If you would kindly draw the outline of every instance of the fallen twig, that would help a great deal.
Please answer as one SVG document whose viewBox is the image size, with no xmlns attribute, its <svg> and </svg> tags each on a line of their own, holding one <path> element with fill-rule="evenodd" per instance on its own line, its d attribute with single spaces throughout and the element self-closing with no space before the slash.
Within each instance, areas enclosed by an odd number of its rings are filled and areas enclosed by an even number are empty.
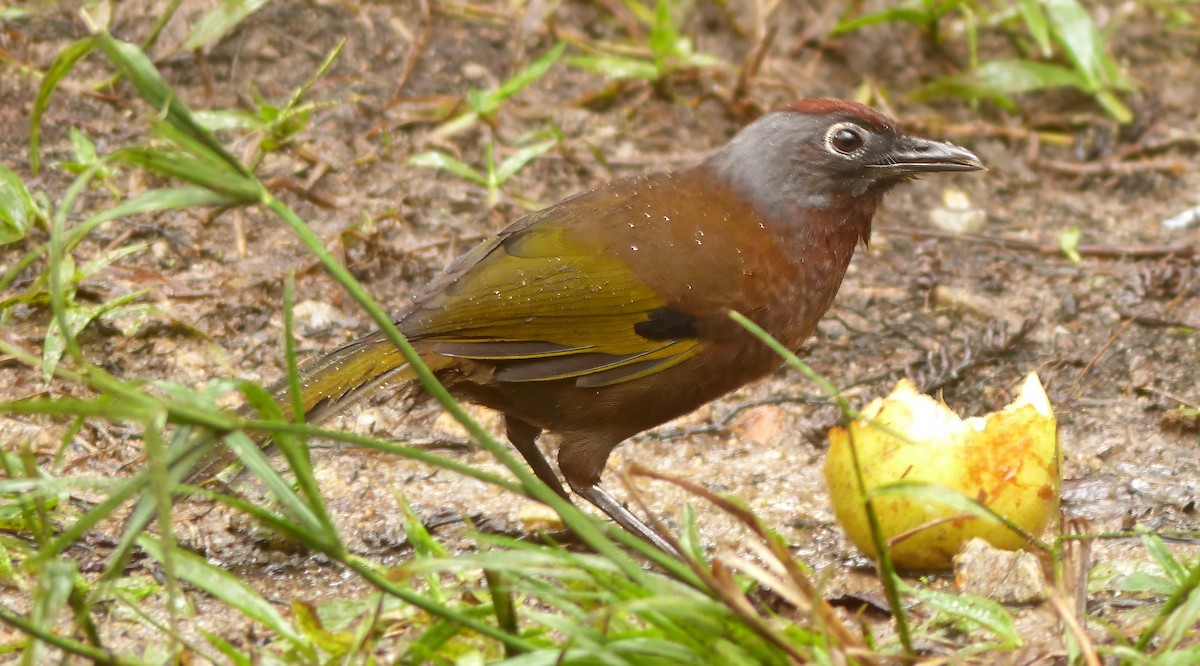
<svg viewBox="0 0 1200 666">
<path fill-rule="evenodd" d="M 1124 175 L 1148 171 L 1160 171 L 1177 174 L 1181 174 L 1189 170 L 1189 164 L 1183 160 L 1168 159 L 1133 161 L 1106 160 L 1082 163 L 1054 160 L 1039 157 L 1031 162 L 1030 166 L 1072 175 Z"/>
<path fill-rule="evenodd" d="M 1146 315 L 1141 315 L 1125 312 L 1120 312 L 1120 317 L 1128 319 L 1134 323 L 1149 328 L 1175 328 L 1200 329 L 1200 322 L 1190 322 L 1168 319 Z"/>
<path fill-rule="evenodd" d="M 926 229 L 918 229 L 890 226 L 878 226 L 878 230 L 884 233 L 904 235 L 917 238 L 931 238 L 997 245 L 1005 248 L 1051 255 L 1062 254 L 1062 248 L 1056 244 L 1044 244 L 1028 240 L 976 234 L 959 234 Z M 1176 244 L 1155 244 L 1120 246 L 1081 245 L 1074 248 L 1082 256 L 1141 259 L 1173 256 L 1186 258 L 1197 255 L 1196 247 L 1186 243 Z"/>
<path fill-rule="evenodd" d="M 399 101 L 401 93 L 427 46 L 431 35 L 431 11 L 427 0 L 418 0 L 421 18 L 421 27 L 404 56 L 399 77 L 395 87 L 395 91 L 386 106 L 390 108 L 396 105 Z"/>
</svg>

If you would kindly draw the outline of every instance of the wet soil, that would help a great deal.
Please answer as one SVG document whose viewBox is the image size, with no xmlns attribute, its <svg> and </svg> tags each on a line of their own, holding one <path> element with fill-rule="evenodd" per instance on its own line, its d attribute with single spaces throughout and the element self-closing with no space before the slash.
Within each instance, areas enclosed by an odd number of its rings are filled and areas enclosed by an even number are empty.
<svg viewBox="0 0 1200 666">
<path fill-rule="evenodd" d="M 293 144 L 269 154 L 256 172 L 312 226 L 378 300 L 395 310 L 455 256 L 527 211 L 621 176 L 692 164 L 723 143 L 754 114 L 803 96 L 847 96 L 878 89 L 903 126 L 973 148 L 990 167 L 986 174 L 924 179 L 893 194 L 879 213 L 871 244 L 857 253 L 835 305 L 801 355 L 860 406 L 907 375 L 967 416 L 1005 406 L 1025 373 L 1038 371 L 1057 411 L 1065 460 L 1064 513 L 1100 532 L 1145 527 L 1193 534 L 1176 552 L 1194 557 L 1200 521 L 1200 433 L 1188 423 L 1173 424 L 1167 410 L 1200 400 L 1200 228 L 1167 231 L 1158 222 L 1200 202 L 1197 138 L 1200 134 L 1200 38 L 1135 4 L 1097 9 L 1101 21 L 1120 21 L 1111 49 L 1136 83 L 1133 126 L 1117 128 L 1082 94 L 1056 92 L 1023 98 L 1020 113 L 956 102 L 918 103 L 901 94 L 966 62 L 958 42 L 934 49 L 910 25 L 883 26 L 839 37 L 827 36 L 837 15 L 815 3 L 782 3 L 771 19 L 779 31 L 744 100 L 733 101 L 737 69 L 680 73 L 657 85 L 630 83 L 614 90 L 601 76 L 561 64 L 501 108 L 495 120 L 447 138 L 434 134 L 447 100 L 505 79 L 562 37 L 592 40 L 629 39 L 601 3 L 498 3 L 491 5 L 393 3 L 279 2 L 262 9 L 204 52 L 183 52 L 181 42 L 203 8 L 187 2 L 150 52 L 166 79 L 193 109 L 250 109 L 257 97 L 282 105 L 342 38 L 343 54 L 308 95 L 321 103 Z M 297 273 L 299 344 L 303 353 L 324 351 L 372 330 L 367 318 L 282 225 L 262 209 L 241 209 L 146 216 L 103 224 L 75 252 L 78 264 L 134 242 L 145 246 L 87 281 L 78 298 L 95 304 L 139 289 L 154 311 L 136 333 L 124 336 L 114 324 L 92 326 L 79 338 L 86 356 L 116 375 L 202 386 L 225 376 L 271 383 L 283 373 L 281 301 L 284 276 Z M 607 485 L 622 495 L 615 473 L 633 462 L 676 473 L 742 499 L 817 570 L 831 596 L 876 594 L 870 568 L 835 525 L 821 475 L 826 430 L 839 420 L 818 389 L 791 369 L 622 444 L 610 462 Z M 37 77 L 67 44 L 86 33 L 72 7 L 39 7 L 1 28 L 0 159 L 34 188 L 56 200 L 69 184 L 70 128 L 84 132 L 101 152 L 146 139 L 147 110 L 126 85 L 97 86 L 110 76 L 99 56 L 83 61 L 54 98 L 44 124 L 42 173 L 33 176 L 25 155 Z M 408 557 L 397 495 L 404 495 L 450 549 L 472 548 L 467 525 L 514 534 L 528 533 L 536 507 L 490 487 L 395 457 L 323 445 L 315 451 L 318 480 L 352 551 L 388 564 Z M 360 581 L 263 533 L 248 519 L 225 508 L 189 500 L 178 505 L 180 539 L 280 603 L 353 598 L 369 592 Z M 8 417 L 0 422 L 5 447 L 29 438 L 60 474 L 122 476 L 138 468 L 143 442 L 120 424 L 89 420 L 52 463 L 67 424 Z M 503 471 L 427 401 L 380 396 L 331 426 L 424 443 L 473 466 Z M 505 183 L 499 203 L 489 211 L 484 190 L 453 175 L 407 165 L 411 155 L 436 147 L 478 166 L 493 138 L 503 158 L 526 133 L 553 126 L 564 140 Z M 742 38 L 713 3 L 699 3 L 685 25 L 699 49 L 738 64 L 755 45 L 752 7 L 736 7 L 732 17 L 750 32 Z M 81 392 L 0 357 L 0 398 Z M 971 235 L 949 234 L 930 223 L 948 188 L 960 190 L 987 221 Z M 108 182 L 85 193 L 74 220 L 155 185 L 139 173 L 116 169 Z M 31 304 L 10 310 L 0 336 L 39 355 L 49 309 Z M 709 548 L 737 547 L 746 536 L 728 517 L 700 504 L 700 532 Z M 109 27 L 117 36 L 140 42 L 154 21 L 153 2 L 120 5 Z M 668 484 L 639 482 L 655 511 L 671 525 L 691 496 Z M 1146 559 L 1137 542 L 1100 541 L 1092 549 L 1096 560 Z M 234 618 L 202 613 L 196 623 L 234 640 L 254 640 Z M 109 638 L 146 639 L 144 626 L 115 620 L 100 629 Z M 1075 263 L 1058 251 L 1060 235 L 1077 226 L 1084 255 Z M 0 268 L 47 238 L 39 229 L 23 243 L 0 250 Z M 1037 640 L 1039 610 L 1030 609 L 1020 622 Z M 12 287 L 25 289 L 40 269 L 37 265 Z M 80 490 L 72 498 L 84 506 L 100 497 Z M 267 494 L 252 484 L 242 490 L 264 502 Z M 237 141 L 231 149 L 249 155 L 252 142 Z M 476 411 L 495 430 L 497 417 Z"/>
</svg>

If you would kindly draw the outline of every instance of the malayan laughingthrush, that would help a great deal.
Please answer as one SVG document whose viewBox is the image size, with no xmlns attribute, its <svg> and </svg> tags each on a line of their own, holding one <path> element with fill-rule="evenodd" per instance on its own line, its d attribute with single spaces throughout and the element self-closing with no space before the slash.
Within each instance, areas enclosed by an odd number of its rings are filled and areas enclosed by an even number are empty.
<svg viewBox="0 0 1200 666">
<path fill-rule="evenodd" d="M 542 481 L 569 497 L 535 442 L 543 430 L 559 436 L 558 467 L 570 488 L 625 528 L 670 551 L 664 540 L 598 485 L 610 452 L 626 438 L 686 413 L 778 368 L 782 359 L 728 316 L 738 310 L 792 350 L 803 344 L 834 299 L 856 245 L 869 239 L 873 215 L 887 190 L 922 173 L 982 170 L 980 159 L 961 147 L 904 134 L 890 118 L 862 104 L 834 99 L 806 99 L 758 118 L 710 158 L 693 168 L 618 180 L 520 219 L 459 258 L 425 288 L 394 322 L 453 396 L 503 412 L 509 439 Z M 375 391 L 410 383 L 415 376 L 396 347 L 378 331 L 306 362 L 300 367 L 301 401 L 310 422 L 325 419 Z M 193 480 L 209 478 L 232 459 L 228 452 L 212 451 L 188 475 Z M 292 407 L 285 381 L 272 390 L 285 413 Z"/>
</svg>

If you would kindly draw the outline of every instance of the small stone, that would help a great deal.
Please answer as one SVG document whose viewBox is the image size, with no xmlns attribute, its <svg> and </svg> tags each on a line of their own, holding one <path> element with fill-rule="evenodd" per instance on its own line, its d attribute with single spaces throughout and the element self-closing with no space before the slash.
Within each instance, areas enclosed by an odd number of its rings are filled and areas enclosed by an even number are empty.
<svg viewBox="0 0 1200 666">
<path fill-rule="evenodd" d="M 525 500 L 518 510 L 517 518 L 520 522 L 523 531 L 527 533 L 542 532 L 558 532 L 566 529 L 559 515 L 550 506 L 531 500 Z"/>
<path fill-rule="evenodd" d="M 741 439 L 756 446 L 766 446 L 772 444 L 783 428 L 787 415 L 781 407 L 774 405 L 764 405 L 744 410 L 734 421 L 732 430 Z"/>
<path fill-rule="evenodd" d="M 1047 585 L 1037 556 L 1025 551 L 1011 551 L 995 548 L 982 539 L 975 538 L 970 540 L 954 558 L 954 569 L 955 583 L 960 592 L 985 597 L 1002 604 L 1030 604 L 1041 600 Z"/>
<path fill-rule="evenodd" d="M 1160 226 L 1173 231 L 1180 231 L 1192 228 L 1200 227 L 1200 204 L 1162 221 Z"/>
<path fill-rule="evenodd" d="M 948 188 L 943 191 L 942 200 L 942 206 L 933 208 L 929 212 L 929 218 L 932 225 L 938 229 L 956 235 L 980 233 L 985 229 L 987 216 L 986 212 L 973 204 L 967 194 L 961 190 L 953 188 Z"/>
<path fill-rule="evenodd" d="M 298 326 L 305 335 L 309 335 L 316 331 L 331 327 L 336 322 L 344 317 L 332 304 L 311 300 L 297 302 L 293 308 L 293 317 Z"/>
</svg>

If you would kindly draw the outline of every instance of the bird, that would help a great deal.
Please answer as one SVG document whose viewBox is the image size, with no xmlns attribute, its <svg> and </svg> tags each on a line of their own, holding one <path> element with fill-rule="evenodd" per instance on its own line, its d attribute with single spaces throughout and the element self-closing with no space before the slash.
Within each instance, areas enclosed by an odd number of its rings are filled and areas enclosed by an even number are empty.
<svg viewBox="0 0 1200 666">
<path fill-rule="evenodd" d="M 502 412 L 508 439 L 539 479 L 570 501 L 570 495 L 537 444 L 543 431 L 558 436 L 557 466 L 567 487 L 629 531 L 670 553 L 672 549 L 664 538 L 614 498 L 599 482 L 611 452 L 625 439 L 680 416 L 776 370 L 783 360 L 728 315 L 736 310 L 792 350 L 804 343 L 834 300 L 856 247 L 869 241 L 873 217 L 887 191 L 922 174 L 984 170 L 981 159 L 965 148 L 908 134 L 883 113 L 855 101 L 809 97 L 760 116 L 709 157 L 691 168 L 629 177 L 575 195 L 514 222 L 458 258 L 416 295 L 394 322 L 435 376 L 457 398 Z M 322 422 L 377 391 L 415 383 L 415 372 L 383 332 L 374 332 L 299 365 L 300 401 L 309 422 Z M 212 477 L 234 459 L 228 451 L 207 452 L 187 477 L 193 481 Z M 289 419 L 293 402 L 286 379 L 270 389 Z"/>
</svg>

